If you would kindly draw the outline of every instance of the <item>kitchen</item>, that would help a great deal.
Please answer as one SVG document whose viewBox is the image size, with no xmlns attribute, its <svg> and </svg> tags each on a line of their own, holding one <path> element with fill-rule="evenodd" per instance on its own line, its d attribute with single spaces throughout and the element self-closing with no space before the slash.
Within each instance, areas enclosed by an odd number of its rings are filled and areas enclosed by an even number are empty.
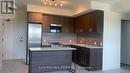
<svg viewBox="0 0 130 73">
<path fill-rule="evenodd" d="M 39 25 L 40 29 L 40 38 L 38 42 L 40 41 L 40 47 L 42 48 L 38 48 L 33 44 L 30 48 L 28 42 L 29 44 L 29 36 L 26 36 L 27 32 L 17 38 L 19 38 L 21 43 L 25 42 L 27 47 L 28 48 L 24 49 L 24 53 L 26 53 L 26 56 L 22 56 L 23 52 L 20 57 L 25 60 L 27 61 L 25 62 L 30 61 L 32 62 L 27 64 L 29 64 L 29 70 L 32 71 L 41 71 L 38 69 L 33 69 L 32 64 L 36 65 L 37 64 L 38 65 L 43 62 L 44 64 L 45 62 L 44 58 L 48 57 L 44 57 L 44 55 L 41 55 L 42 56 L 38 58 L 38 56 L 36 54 L 36 57 L 32 57 L 31 56 L 33 56 L 33 53 L 38 52 L 37 54 L 39 55 L 38 53 L 43 53 L 47 51 L 60 51 L 64 53 L 57 52 L 61 55 L 53 56 L 52 56 L 56 62 L 63 65 L 67 63 L 69 67 L 73 63 L 85 69 L 85 71 L 106 70 L 112 69 L 116 69 L 120 67 L 120 63 L 119 58 L 120 58 L 119 53 L 120 52 L 119 45 L 120 41 L 118 41 L 120 38 L 120 33 L 116 32 L 121 30 L 119 25 L 120 18 L 118 14 L 119 13 L 115 13 L 110 10 L 109 9 L 109 5 L 100 3 L 93 1 L 92 0 L 90 7 L 90 11 L 87 11 L 83 9 L 77 11 L 79 11 L 78 13 L 74 12 L 74 13 L 69 10 L 65 10 L 61 7 L 57 8 L 49 6 L 48 8 L 35 5 L 32 4 L 34 3 L 28 4 L 27 5 L 27 11 L 25 8 L 25 13 L 27 21 L 25 25 L 29 24 L 27 29 L 25 29 L 24 31 L 28 31 L 26 30 L 29 29 L 29 25 Z M 54 61 L 47 60 L 45 61 L 49 63 L 50 64 L 56 64 L 52 62 Z M 66 54 L 62 50 L 67 51 L 66 57 L 62 55 Z M 37 35 L 37 30 L 34 30 L 35 34 L 35 36 L 39 36 Z M 41 63 L 32 63 L 36 60 L 34 59 L 37 58 L 36 61 Z M 64 60 L 69 60 L 62 63 L 61 62 L 65 59 L 63 58 L 68 58 Z M 82 0 L 82 4 L 86 3 L 86 1 Z M 50 54 L 45 54 L 48 56 L 52 55 L 54 53 Z M 8 58 L 8 55 L 4 55 L 4 57 Z M 110 53 L 108 57 L 108 52 L 112 52 Z M 17 60 L 18 55 L 15 57 Z M 108 25 L 110 24 L 115 24 L 113 25 Z M 61 57 L 57 59 L 56 57 Z M 108 58 L 109 59 L 111 60 L 109 62 Z M 22 16 L 22 14 L 18 13 Z M 34 47 L 33 49 L 32 47 L 33 45 Z M 15 52 L 15 54 L 19 54 L 17 53 Z M 52 58 L 50 57 L 48 58 L 48 59 Z M 110 18 L 113 17 L 114 15 L 114 18 Z M 19 26 L 17 29 L 20 28 Z M 30 56 L 30 59 L 29 60 L 29 56 Z M 72 69 L 74 72 L 75 70 Z M 55 55 L 58 53 L 54 52 L 56 53 Z M 83 13 L 82 10 L 84 11 Z M 115 45 L 112 44 L 114 43 Z"/>
<path fill-rule="evenodd" d="M 96 11 L 93 11 L 77 17 L 69 17 L 61 16 L 51 15 L 35 12 L 29 12 L 27 13 L 28 21 L 28 45 L 27 52 L 29 47 L 31 47 L 31 50 L 29 51 L 31 54 L 31 58 L 29 55 L 29 58 L 33 59 L 32 55 L 33 51 L 41 51 L 45 52 L 42 54 L 47 53 L 43 50 L 47 51 L 46 47 L 47 48 L 49 53 L 50 47 L 51 47 L 52 52 L 54 50 L 60 51 L 59 50 L 64 53 L 61 49 L 65 46 L 69 46 L 64 49 L 65 50 L 71 50 L 72 53 L 72 50 L 77 50 L 76 52 L 74 51 L 73 52 L 70 56 L 72 55 L 73 60 L 75 63 L 85 67 L 87 67 L 96 66 L 93 68 L 88 70 L 101 70 L 102 68 L 102 49 L 103 31 L 103 18 L 104 14 L 103 11 L 98 10 L 94 10 Z M 41 71 L 40 70 L 29 63 L 29 69 L 31 69 L 30 73 L 37 70 L 37 71 Z M 39 61 L 42 57 L 43 59 L 43 66 L 44 64 L 45 56 L 41 57 L 39 55 L 34 57 L 40 57 Z M 38 50 L 35 48 L 33 47 L 40 47 L 43 46 L 42 49 L 38 48 Z M 58 56 L 50 58 L 51 59 L 55 60 L 57 57 Z M 87 53 L 87 49 L 89 53 L 89 49 L 91 51 L 90 54 Z M 91 58 L 95 57 L 95 59 L 97 55 L 97 59 L 92 60 L 94 59 Z M 55 47 L 56 45 L 60 45 L 61 46 L 59 47 Z M 28 61 L 35 65 L 33 62 L 34 61 Z M 42 38 L 37 38 L 38 36 L 38 34 Z M 94 52 L 98 54 L 93 55 L 89 55 L 92 54 L 94 54 Z M 84 63 L 80 63 L 81 59 Z M 38 26 L 39 24 L 39 32 L 37 30 L 38 30 Z M 49 64 L 53 62 L 54 61 L 50 62 L 48 61 Z M 56 52 L 55 55 L 58 54 L 58 52 Z M 88 54 L 88 56 L 85 56 L 85 54 Z M 79 57 L 76 61 L 75 57 L 76 58 Z M 91 62 L 89 63 L 89 57 Z M 38 42 L 38 39 L 40 43 L 35 43 Z M 41 63 L 42 65 L 42 62 L 40 62 L 39 67 Z M 85 53 L 82 55 L 83 51 Z M 47 46 L 51 46 L 48 48 Z M 75 49 L 71 49 L 73 48 L 77 48 Z M 87 61 L 84 60 L 88 60 L 88 64 Z M 90 64 L 91 63 L 92 61 L 92 65 Z M 49 66 L 53 66 L 53 63 L 52 65 Z M 39 33 L 40 32 L 41 32 L 40 35 Z M 62 44 L 63 47 L 61 47 Z M 68 48 L 71 47 L 73 47 L 72 48 Z M 60 61 L 63 62 L 63 60 Z M 70 59 L 72 60 L 71 57 Z M 57 61 L 59 62 L 58 59 Z M 40 28 L 41 26 L 41 30 Z M 87 36 L 89 37 L 86 37 Z M 41 44 L 43 45 L 40 45 Z M 36 50 L 33 50 L 34 49 Z M 92 49 L 94 50 L 91 50 Z M 79 53 L 80 52 L 82 53 Z M 46 56 L 47 58 L 47 55 Z M 83 57 L 85 58 L 82 58 Z M 84 65 L 81 65 L 82 64 Z M 33 67 L 35 68 L 32 68 Z"/>
</svg>

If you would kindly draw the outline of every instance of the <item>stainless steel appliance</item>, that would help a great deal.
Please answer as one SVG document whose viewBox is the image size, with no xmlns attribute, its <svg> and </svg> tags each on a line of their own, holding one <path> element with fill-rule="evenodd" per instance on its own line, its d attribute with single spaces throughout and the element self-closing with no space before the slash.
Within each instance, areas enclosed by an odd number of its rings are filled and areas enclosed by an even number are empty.
<svg viewBox="0 0 130 73">
<path fill-rule="evenodd" d="M 53 33 L 61 33 L 62 29 L 62 25 L 56 24 L 51 24 L 50 28 L 50 32 Z"/>
<path fill-rule="evenodd" d="M 27 44 L 27 48 L 26 59 L 26 63 L 29 64 L 29 50 L 28 52 L 29 48 L 34 47 L 41 47 L 42 45 L 42 24 L 30 23 L 28 23 L 28 28 L 27 41 L 28 39 Z"/>
</svg>

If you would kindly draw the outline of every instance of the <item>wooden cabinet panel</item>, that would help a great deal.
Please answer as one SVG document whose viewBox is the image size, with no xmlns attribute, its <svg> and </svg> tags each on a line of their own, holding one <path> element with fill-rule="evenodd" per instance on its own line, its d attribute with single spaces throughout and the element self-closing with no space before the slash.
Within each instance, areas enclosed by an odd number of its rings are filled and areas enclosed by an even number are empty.
<svg viewBox="0 0 130 73">
<path fill-rule="evenodd" d="M 103 20 L 104 12 L 99 10 L 97 10 L 95 11 L 90 13 L 77 17 L 74 19 L 75 31 L 77 33 L 89 33 L 93 32 L 100 33 L 98 32 L 102 33 L 103 31 Z"/>
<path fill-rule="evenodd" d="M 50 72 L 58 70 L 68 70 L 71 65 L 72 61 L 72 51 L 28 51 L 30 52 L 29 55 L 29 73 L 43 73 Z"/>
<path fill-rule="evenodd" d="M 69 18 L 69 23 L 68 21 L 69 25 L 68 23 L 69 27 L 68 25 L 69 28 L 69 32 L 71 33 L 74 33 L 74 19 L 73 18 Z"/>
<path fill-rule="evenodd" d="M 65 17 L 63 19 L 63 29 L 62 30 L 64 31 L 61 31 L 66 33 L 69 32 L 69 33 L 73 32 L 73 18 Z"/>
<path fill-rule="evenodd" d="M 62 32 L 69 32 L 69 29 L 67 28 L 68 26 L 68 20 L 65 16 L 63 19 L 64 24 L 63 22 L 63 27 Z"/>
<path fill-rule="evenodd" d="M 68 18 L 67 16 L 67 24 L 66 22 L 67 29 L 66 27 L 67 31 L 67 32 L 72 33 L 74 32 L 73 27 L 73 18 Z"/>
<path fill-rule="evenodd" d="M 43 21 L 42 19 L 43 28 L 43 32 L 49 32 L 50 26 L 50 21 L 53 21 L 51 20 L 50 20 L 50 16 L 43 15 Z"/>
<path fill-rule="evenodd" d="M 75 33 L 79 33 L 78 21 L 78 18 L 75 18 L 74 21 L 74 29 Z"/>
<path fill-rule="evenodd" d="M 43 17 L 43 30 L 44 32 L 48 32 L 49 30 L 49 26 L 52 24 L 58 24 L 62 25 L 62 32 L 65 33 L 72 33 L 73 31 L 73 18 L 69 17 L 59 16 L 54 15 L 50 15 L 44 14 Z"/>
<path fill-rule="evenodd" d="M 27 18 L 28 22 L 41 23 L 42 23 L 42 13 L 32 12 L 28 12 L 27 14 Z"/>
<path fill-rule="evenodd" d="M 99 33 L 103 33 L 103 28 L 104 24 L 103 26 L 104 22 L 104 12 L 102 11 L 96 11 L 96 18 L 97 22 L 96 20 L 97 26 L 97 32 Z"/>
<path fill-rule="evenodd" d="M 88 14 L 89 18 L 89 29 L 88 27 L 89 30 L 87 31 L 92 32 L 96 32 L 97 28 L 95 27 L 97 27 L 96 20 L 96 16 L 95 12 L 91 12 L 93 13 Z"/>
<path fill-rule="evenodd" d="M 75 31 L 76 33 L 80 33 L 83 32 L 82 24 L 82 20 L 81 17 L 76 17 L 78 18 L 75 18 L 74 22 L 75 20 L 74 24 L 75 22 L 74 26 L 75 24 Z"/>
<path fill-rule="evenodd" d="M 80 27 L 79 32 L 82 33 L 83 33 L 83 29 L 84 25 L 83 20 L 83 16 L 80 16 L 79 19 L 79 29 Z"/>
<path fill-rule="evenodd" d="M 95 48 L 91 48 L 83 47 L 74 45 L 72 46 L 76 46 L 74 48 L 78 49 L 75 51 L 73 51 L 73 57 L 72 55 L 73 61 L 74 62 L 79 65 L 83 67 L 86 67 L 87 70 L 91 70 L 92 71 L 97 70 L 101 70 L 102 68 L 102 55 L 103 51 L 102 53 L 102 48 L 97 48 L 99 49 Z"/>
</svg>

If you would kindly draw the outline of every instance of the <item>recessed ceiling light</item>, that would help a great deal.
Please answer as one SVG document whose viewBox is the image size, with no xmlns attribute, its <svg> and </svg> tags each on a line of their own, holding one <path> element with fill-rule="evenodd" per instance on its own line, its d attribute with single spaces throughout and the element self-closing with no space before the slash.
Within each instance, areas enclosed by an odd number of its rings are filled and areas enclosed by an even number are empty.
<svg viewBox="0 0 130 73">
<path fill-rule="evenodd" d="M 55 5 L 56 6 L 57 6 L 56 2 Z"/>
<path fill-rule="evenodd" d="M 52 3 L 49 3 L 49 5 L 52 5 Z"/>
<path fill-rule="evenodd" d="M 44 2 L 44 6 L 45 5 L 48 3 Z"/>
<path fill-rule="evenodd" d="M 60 6 L 63 6 L 63 4 L 60 4 Z"/>
</svg>

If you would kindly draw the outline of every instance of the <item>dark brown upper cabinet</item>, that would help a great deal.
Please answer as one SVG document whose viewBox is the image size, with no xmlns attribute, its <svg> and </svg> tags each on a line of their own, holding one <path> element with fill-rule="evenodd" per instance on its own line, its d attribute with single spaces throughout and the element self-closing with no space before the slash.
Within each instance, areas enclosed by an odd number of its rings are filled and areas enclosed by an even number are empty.
<svg viewBox="0 0 130 73">
<path fill-rule="evenodd" d="M 43 32 L 49 32 L 50 28 L 51 21 L 52 23 L 53 21 L 53 17 L 52 17 L 48 15 L 43 15 L 43 21 L 42 19 L 43 28 Z"/>
<path fill-rule="evenodd" d="M 74 19 L 74 25 L 76 34 L 77 33 L 94 33 L 92 32 L 98 33 L 102 33 L 103 31 L 103 22 L 104 12 L 102 11 L 97 10 L 95 11 L 94 11 L 90 13 L 80 16 L 79 16 Z"/>
<path fill-rule="evenodd" d="M 69 17 L 59 16 L 53 15 L 43 14 L 43 21 L 42 19 L 43 27 L 43 32 L 49 32 L 50 28 L 50 25 L 53 24 L 57 24 L 62 25 L 62 33 L 73 33 L 74 32 L 73 27 L 73 18 Z"/>
<path fill-rule="evenodd" d="M 74 32 L 73 27 L 73 18 L 67 17 L 63 17 L 63 32 L 67 33 L 65 32 L 73 33 Z"/>
<path fill-rule="evenodd" d="M 27 12 L 27 20 L 28 22 L 37 23 L 42 23 L 42 18 L 43 20 L 42 13 L 34 12 Z"/>
<path fill-rule="evenodd" d="M 62 25 L 62 32 L 65 33 L 74 33 L 72 32 L 79 33 L 94 33 L 92 32 L 97 33 L 102 33 L 103 31 L 103 22 L 104 12 L 99 10 L 97 10 L 83 15 L 82 16 L 74 17 L 76 18 L 62 16 L 52 15 L 44 14 L 36 12 L 28 12 L 27 14 L 27 18 L 28 22 L 38 23 L 42 23 L 43 25 L 43 32 L 49 32 L 50 30 L 50 25 L 53 24 L 57 24 Z"/>
</svg>

